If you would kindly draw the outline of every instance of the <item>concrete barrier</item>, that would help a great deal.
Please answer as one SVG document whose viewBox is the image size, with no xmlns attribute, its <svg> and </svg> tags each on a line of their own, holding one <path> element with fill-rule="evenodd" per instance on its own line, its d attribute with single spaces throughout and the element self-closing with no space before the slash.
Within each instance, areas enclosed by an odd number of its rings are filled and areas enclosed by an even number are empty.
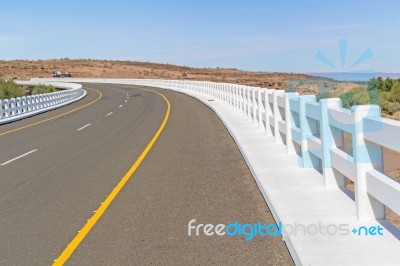
<svg viewBox="0 0 400 266">
<path fill-rule="evenodd" d="M 38 114 L 64 106 L 79 100 L 86 96 L 86 92 L 80 84 L 76 84 L 60 82 L 50 82 L 20 81 L 16 81 L 17 84 L 22 85 L 50 85 L 63 90 L 57 92 L 13 98 L 13 99 L 0 100 L 0 124 L 8 123 Z"/>
</svg>

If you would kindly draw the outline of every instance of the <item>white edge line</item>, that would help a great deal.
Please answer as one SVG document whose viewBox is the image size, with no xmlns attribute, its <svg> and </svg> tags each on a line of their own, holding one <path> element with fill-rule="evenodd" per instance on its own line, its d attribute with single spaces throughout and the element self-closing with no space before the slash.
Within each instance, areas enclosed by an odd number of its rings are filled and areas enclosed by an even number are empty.
<svg viewBox="0 0 400 266">
<path fill-rule="evenodd" d="M 90 123 L 76 130 L 79 131 L 80 131 L 87 127 L 91 125 L 91 123 Z"/>
<path fill-rule="evenodd" d="M 108 116 L 114 113 L 112 112 L 109 113 L 105 116 Z"/>
<path fill-rule="evenodd" d="M 12 159 L 1 164 L 1 166 L 7 165 L 8 164 L 12 162 L 28 155 L 37 151 L 39 149 L 34 149 L 36 150 L 32 150 L 26 153 Z"/>
</svg>

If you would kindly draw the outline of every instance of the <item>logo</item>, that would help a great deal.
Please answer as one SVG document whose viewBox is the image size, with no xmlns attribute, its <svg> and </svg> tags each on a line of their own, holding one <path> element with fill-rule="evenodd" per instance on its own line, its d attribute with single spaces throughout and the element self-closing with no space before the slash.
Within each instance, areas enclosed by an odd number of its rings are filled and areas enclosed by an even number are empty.
<svg viewBox="0 0 400 266">
<path fill-rule="evenodd" d="M 363 125 L 364 117 L 372 117 L 376 120 L 381 120 L 379 105 L 379 93 L 375 81 L 376 71 L 362 66 L 373 56 L 372 50 L 368 48 L 356 55 L 354 60 L 349 60 L 349 41 L 345 39 L 338 39 L 338 60 L 333 60 L 320 51 L 316 52 L 315 59 L 329 68 L 333 72 L 315 73 L 315 77 L 287 80 L 287 92 L 299 92 L 299 94 L 316 94 L 315 98 L 310 97 L 308 101 L 315 103 L 319 102 L 320 114 L 325 119 L 316 120 L 308 116 L 306 120 L 300 118 L 298 113 L 291 111 L 292 123 L 295 127 L 300 127 L 299 120 L 306 122 L 306 134 L 293 134 L 298 143 L 302 141 L 305 135 L 307 139 L 313 139 L 318 142 L 323 136 L 322 132 L 330 132 L 334 138 L 323 138 L 324 147 L 332 147 L 336 146 L 347 154 L 347 160 L 356 163 L 381 163 L 380 147 L 371 145 L 360 145 L 355 141 L 361 133 L 370 132 L 377 132 L 381 130 L 382 123 L 375 123 L 368 127 Z M 310 147 L 304 157 L 299 158 L 299 166 L 303 168 L 315 168 L 320 169 L 332 167 L 330 158 L 321 162 L 321 157 L 325 152 L 321 149 Z M 337 105 L 341 112 L 326 111 L 329 104 Z M 340 98 L 340 100 L 328 102 L 325 98 Z M 342 81 L 353 81 L 353 80 L 362 82 L 342 84 Z M 353 150 L 357 150 L 356 157 Z M 368 83 L 363 82 L 368 80 Z"/>
<path fill-rule="evenodd" d="M 355 61 L 348 63 L 348 45 L 349 41 L 346 39 L 339 39 L 338 42 L 340 64 L 336 63 L 322 52 L 318 51 L 315 56 L 316 59 L 333 70 L 333 72 L 327 73 L 319 73 L 323 76 L 337 80 L 344 81 L 367 81 L 372 78 L 376 75 L 375 69 L 363 68 L 362 65 L 364 63 L 373 56 L 372 50 L 368 48 L 356 57 Z"/>
<path fill-rule="evenodd" d="M 281 224 L 283 222 L 264 224 L 260 221 L 256 223 L 246 223 L 242 224 L 237 221 L 227 224 L 209 224 L 197 223 L 195 218 L 188 222 L 187 233 L 188 231 L 188 236 L 198 236 L 202 235 L 210 237 L 215 236 L 221 237 L 225 236 L 230 237 L 243 237 L 247 241 L 251 241 L 255 236 L 266 237 L 283 237 L 292 235 L 307 236 L 323 235 L 330 236 L 338 235 L 345 236 L 352 234 L 359 236 L 382 236 L 384 228 L 379 225 L 375 226 L 361 226 L 350 230 L 350 224 L 326 224 L 319 222 L 318 223 L 306 224 L 297 223 L 291 224 Z"/>
</svg>

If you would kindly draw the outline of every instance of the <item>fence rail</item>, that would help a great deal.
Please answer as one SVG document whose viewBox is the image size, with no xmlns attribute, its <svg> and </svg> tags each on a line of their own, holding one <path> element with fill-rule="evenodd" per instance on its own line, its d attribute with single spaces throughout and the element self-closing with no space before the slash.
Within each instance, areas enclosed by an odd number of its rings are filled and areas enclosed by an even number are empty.
<svg viewBox="0 0 400 266">
<path fill-rule="evenodd" d="M 59 82 L 44 82 L 22 81 L 18 81 L 15 83 L 22 85 L 40 85 L 38 84 L 50 85 L 63 90 L 51 93 L 27 96 L 4 100 L 0 100 L 0 124 L 8 123 L 54 109 L 58 108 L 79 100 L 86 96 L 86 92 L 80 84 L 65 83 Z"/>
<path fill-rule="evenodd" d="M 300 96 L 296 93 L 286 93 L 281 90 L 258 88 L 231 84 L 197 81 L 145 80 L 131 80 L 135 84 L 173 89 L 192 90 L 207 95 L 212 99 L 224 102 L 240 114 L 246 117 L 267 134 L 274 137 L 277 143 L 283 143 L 286 147 L 288 153 L 296 153 L 300 158 L 300 167 L 314 168 L 320 172 L 326 187 L 335 187 L 344 188 L 346 184 L 346 178 L 352 180 L 355 185 L 355 214 L 359 220 L 380 220 L 385 219 L 385 207 L 389 208 L 400 216 L 400 183 L 385 175 L 383 170 L 383 147 L 400 153 L 400 122 L 381 117 L 379 106 L 373 105 L 354 106 L 351 110 L 342 108 L 341 100 L 337 98 L 316 100 L 314 95 Z M 349 137 L 351 152 L 345 150 L 345 133 Z"/>
<path fill-rule="evenodd" d="M 274 137 L 276 143 L 285 144 L 287 153 L 297 154 L 300 160 L 299 167 L 313 168 L 320 172 L 326 188 L 338 187 L 342 189 L 346 186 L 346 178 L 352 180 L 355 185 L 354 197 L 355 203 L 355 215 L 360 221 L 385 219 L 386 206 L 400 216 L 400 183 L 384 174 L 382 149 L 386 148 L 400 153 L 400 122 L 381 117 L 379 106 L 373 105 L 354 106 L 351 110 L 342 108 L 341 100 L 336 98 L 316 100 L 315 95 L 306 95 L 300 96 L 296 93 L 286 93 L 281 90 L 267 89 L 234 84 L 200 81 L 174 80 L 138 79 L 68 79 L 69 82 L 88 82 L 130 84 L 164 88 L 181 91 L 187 90 L 201 93 L 211 100 L 221 101 L 238 113 L 251 121 L 268 136 Z M 351 147 L 350 151 L 345 149 L 345 135 L 350 138 Z M 45 81 L 55 81 L 50 78 Z"/>
</svg>

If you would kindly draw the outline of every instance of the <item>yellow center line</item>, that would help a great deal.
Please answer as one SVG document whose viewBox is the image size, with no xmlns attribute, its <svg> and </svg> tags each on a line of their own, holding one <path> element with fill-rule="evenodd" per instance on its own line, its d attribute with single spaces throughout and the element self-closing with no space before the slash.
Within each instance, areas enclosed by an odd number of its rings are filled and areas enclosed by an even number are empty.
<svg viewBox="0 0 400 266">
<path fill-rule="evenodd" d="M 116 186 L 92 216 L 74 238 L 63 251 L 59 257 L 54 261 L 53 266 L 63 265 L 70 257 L 84 239 L 101 217 L 118 194 L 138 168 L 149 152 L 155 143 L 162 132 L 168 120 L 170 112 L 170 103 L 166 97 L 162 94 L 151 90 L 143 89 L 157 94 L 161 96 L 167 104 L 167 109 L 163 121 L 161 125 L 151 140 L 138 158 Z"/>
<path fill-rule="evenodd" d="M 99 91 L 95 89 L 91 89 L 89 88 L 87 89 L 93 90 L 99 93 L 99 96 L 94 100 L 93 101 L 74 109 L 64 113 L 48 118 L 37 122 L 20 127 L 12 130 L 0 133 L 0 136 L 6 135 L 23 129 L 47 122 L 66 115 L 72 113 L 88 106 L 98 101 L 102 96 L 102 92 Z"/>
</svg>

